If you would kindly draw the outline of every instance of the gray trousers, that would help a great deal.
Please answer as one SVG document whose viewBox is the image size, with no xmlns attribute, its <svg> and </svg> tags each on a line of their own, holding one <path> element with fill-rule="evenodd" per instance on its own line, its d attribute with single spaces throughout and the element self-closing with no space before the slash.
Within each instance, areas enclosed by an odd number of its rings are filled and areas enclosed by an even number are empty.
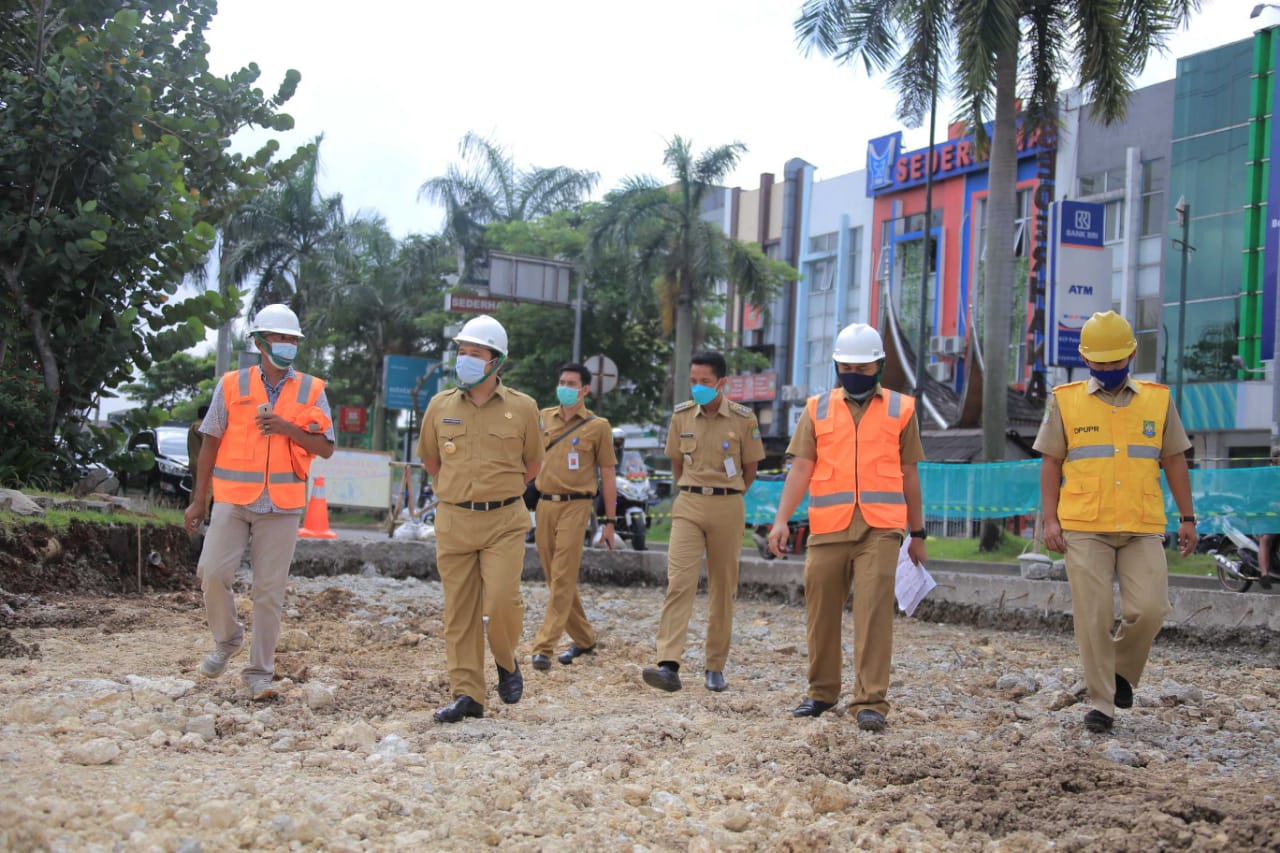
<svg viewBox="0 0 1280 853">
<path fill-rule="evenodd" d="M 279 634 L 288 574 L 296 543 L 301 516 L 297 514 L 252 512 L 242 506 L 215 502 L 196 574 L 201 580 L 207 619 L 215 644 L 223 650 L 237 649 L 243 644 L 244 628 L 238 621 L 234 596 L 232 589 L 246 546 L 251 545 L 253 619 L 249 665 L 241 672 L 244 678 L 274 675 L 274 656 Z"/>
</svg>

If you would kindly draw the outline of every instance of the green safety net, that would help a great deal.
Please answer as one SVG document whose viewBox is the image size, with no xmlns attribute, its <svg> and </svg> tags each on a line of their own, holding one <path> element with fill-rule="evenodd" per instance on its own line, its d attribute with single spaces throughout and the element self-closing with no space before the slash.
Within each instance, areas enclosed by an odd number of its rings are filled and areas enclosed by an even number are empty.
<svg viewBox="0 0 1280 853">
<path fill-rule="evenodd" d="M 931 519 L 967 519 L 1002 518 L 1036 513 L 1040 507 L 1038 459 L 1013 462 L 969 464 L 920 463 L 919 467 L 924 514 Z M 1222 531 L 1225 522 L 1250 534 L 1280 532 L 1280 466 L 1236 469 L 1196 469 L 1189 472 L 1200 534 Z M 783 486 L 781 478 L 755 481 L 746 494 L 746 520 L 749 525 L 772 525 Z M 1173 531 L 1178 525 L 1179 513 L 1162 474 L 1168 528 Z M 792 516 L 793 522 L 807 518 L 807 497 Z"/>
</svg>

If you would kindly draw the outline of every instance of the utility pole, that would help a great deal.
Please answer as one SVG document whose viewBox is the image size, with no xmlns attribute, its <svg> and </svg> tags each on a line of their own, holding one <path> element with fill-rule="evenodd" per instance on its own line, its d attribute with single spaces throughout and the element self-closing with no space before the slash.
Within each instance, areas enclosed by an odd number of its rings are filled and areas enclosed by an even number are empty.
<svg viewBox="0 0 1280 853">
<path fill-rule="evenodd" d="M 1187 288 L 1189 253 L 1196 250 L 1189 243 L 1189 232 L 1191 216 L 1191 206 L 1184 196 L 1181 196 L 1175 208 L 1179 223 L 1182 227 L 1182 238 L 1173 240 L 1174 245 L 1179 246 L 1181 253 L 1180 293 L 1179 304 L 1179 315 L 1176 356 L 1177 372 L 1177 383 L 1175 391 L 1175 404 L 1180 414 L 1182 410 L 1182 402 L 1184 378 L 1184 355 Z"/>
<path fill-rule="evenodd" d="M 920 296 L 919 332 L 916 359 L 916 372 L 915 391 L 918 398 L 923 387 L 928 359 L 927 348 L 929 338 L 928 307 L 928 283 L 930 279 L 932 231 L 932 187 L 933 181 L 936 114 L 937 81 L 936 72 L 930 82 L 931 103 L 930 108 L 928 153 L 926 159 L 924 226 Z"/>
</svg>

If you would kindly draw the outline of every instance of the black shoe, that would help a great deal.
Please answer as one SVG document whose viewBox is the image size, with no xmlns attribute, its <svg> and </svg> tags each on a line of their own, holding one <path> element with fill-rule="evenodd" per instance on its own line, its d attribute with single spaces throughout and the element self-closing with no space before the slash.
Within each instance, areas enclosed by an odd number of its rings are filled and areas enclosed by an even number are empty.
<svg viewBox="0 0 1280 853">
<path fill-rule="evenodd" d="M 497 666 L 498 676 L 498 684 L 497 691 L 500 698 L 505 704 L 514 704 L 520 701 L 523 691 L 523 679 L 517 661 L 513 672 L 506 671 L 501 666 Z"/>
<path fill-rule="evenodd" d="M 1273 577 L 1270 573 L 1266 575 L 1261 575 L 1258 577 L 1258 581 L 1261 588 L 1265 590 L 1270 590 L 1273 584 Z"/>
<path fill-rule="evenodd" d="M 568 649 L 558 655 L 557 658 L 561 664 L 570 665 L 578 657 L 585 655 L 591 655 L 595 653 L 595 646 L 585 647 L 579 647 L 572 643 Z"/>
<path fill-rule="evenodd" d="M 551 663 L 550 659 L 547 655 L 539 654 L 532 655 L 531 662 L 534 669 L 540 671 L 548 671 L 551 667 Z"/>
<path fill-rule="evenodd" d="M 795 708 L 791 712 L 792 716 L 797 718 L 806 717 L 819 717 L 820 715 L 833 707 L 835 703 L 829 703 L 810 698 L 806 698 Z"/>
<path fill-rule="evenodd" d="M 705 685 L 707 690 L 714 692 L 721 692 L 727 689 L 727 684 L 722 672 L 707 670 L 705 673 Z"/>
<path fill-rule="evenodd" d="M 1132 708 L 1134 699 L 1132 686 L 1127 679 L 1116 673 L 1115 680 L 1114 704 L 1117 708 L 1124 709 Z"/>
<path fill-rule="evenodd" d="M 483 707 L 469 696 L 461 695 L 451 703 L 434 712 L 434 719 L 439 722 L 446 723 L 455 723 L 467 717 L 479 718 L 483 716 Z"/>
<path fill-rule="evenodd" d="M 856 719 L 858 728 L 864 731 L 875 732 L 882 732 L 886 726 L 886 720 L 884 716 L 877 711 L 865 708 L 857 712 Z"/>
<path fill-rule="evenodd" d="M 659 666 L 654 668 L 645 668 L 642 675 L 645 683 L 655 688 L 669 692 L 674 692 L 680 690 L 682 685 L 677 671 L 668 667 Z"/>
<path fill-rule="evenodd" d="M 1105 733 L 1111 730 L 1114 722 L 1113 718 L 1097 710 L 1091 710 L 1085 716 L 1083 721 L 1087 730 L 1094 733 Z"/>
</svg>

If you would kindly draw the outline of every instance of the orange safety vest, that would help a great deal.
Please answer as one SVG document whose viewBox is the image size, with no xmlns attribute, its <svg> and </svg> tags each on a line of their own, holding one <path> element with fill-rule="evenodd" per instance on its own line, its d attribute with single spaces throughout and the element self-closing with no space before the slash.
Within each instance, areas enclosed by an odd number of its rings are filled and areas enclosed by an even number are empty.
<svg viewBox="0 0 1280 853">
<path fill-rule="evenodd" d="M 1067 456 L 1062 467 L 1063 477 L 1057 514 L 1064 530 L 1104 532 L 1163 533 L 1167 527 L 1160 478 L 1160 457 L 1169 402 L 1169 387 L 1154 382 L 1136 381 L 1142 391 L 1134 395 L 1127 406 L 1116 407 L 1089 393 L 1086 380 L 1060 385 L 1053 390 L 1067 440 Z"/>
<path fill-rule="evenodd" d="M 856 424 L 846 403 L 843 389 L 837 387 L 827 394 L 810 397 L 806 406 L 815 430 L 817 458 L 809 486 L 809 520 L 811 533 L 818 534 L 844 531 L 851 524 L 856 506 L 860 506 L 865 520 L 871 527 L 904 530 L 908 526 L 900 450 L 900 437 L 914 415 L 915 398 L 883 388 L 869 402 L 860 420 Z"/>
<path fill-rule="evenodd" d="M 266 488 L 274 505 L 281 509 L 296 509 L 304 506 L 306 484 L 313 455 L 283 435 L 263 436 L 255 421 L 258 407 L 269 402 L 257 367 L 225 373 L 221 387 L 228 414 L 226 429 L 219 443 L 212 480 L 215 501 L 243 506 L 252 504 Z M 324 388 L 324 381 L 304 373 L 297 373 L 282 384 L 273 412 L 310 432 L 323 432 L 330 424 L 316 403 Z"/>
</svg>

